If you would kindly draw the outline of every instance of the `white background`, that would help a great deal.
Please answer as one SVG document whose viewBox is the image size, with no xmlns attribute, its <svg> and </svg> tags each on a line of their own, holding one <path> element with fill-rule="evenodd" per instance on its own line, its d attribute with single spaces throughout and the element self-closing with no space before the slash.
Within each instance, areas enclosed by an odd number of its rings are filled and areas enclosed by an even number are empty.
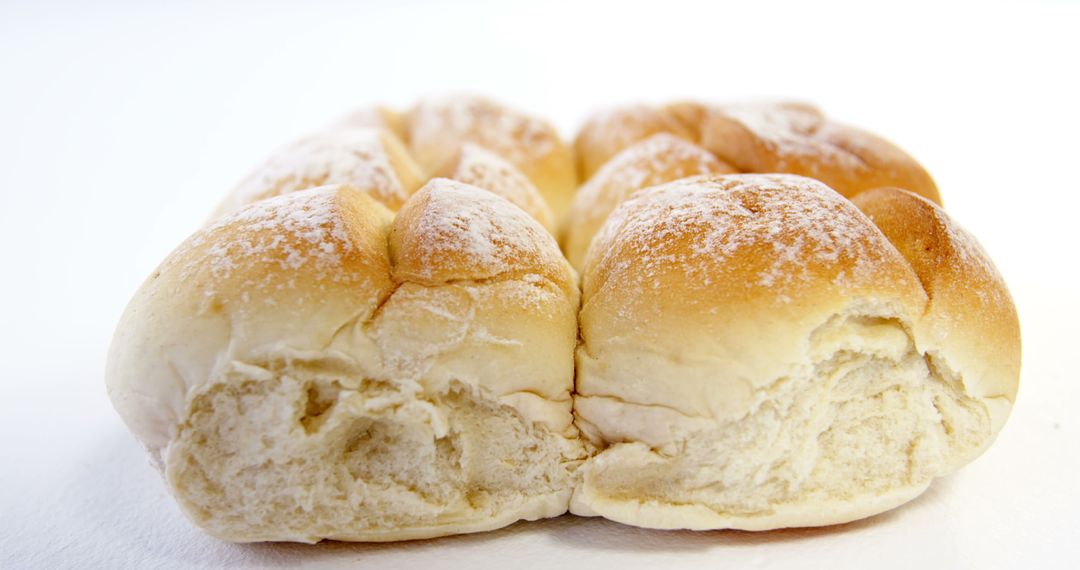
<svg viewBox="0 0 1080 570">
<path fill-rule="evenodd" d="M 1080 5 L 1068 2 L 940 4 L 697 4 L 662 0 L 649 3 L 336 3 L 216 2 L 194 5 L 20 2 L 0 7 L 0 567 L 172 567 L 350 565 L 369 567 L 558 567 L 911 568 L 1080 567 L 1080 391 L 1074 357 L 1080 349 L 1076 222 L 1080 188 Z M 982 240 L 1011 285 L 1023 323 L 1025 362 L 1018 405 L 994 448 L 961 472 L 938 482 L 919 500 L 886 515 L 835 528 L 770 532 L 655 532 L 570 516 L 479 535 L 392 545 L 230 545 L 207 537 L 187 524 L 106 399 L 101 370 L 113 325 L 134 289 L 168 251 L 203 222 L 217 200 L 270 150 L 360 104 L 379 101 L 405 106 L 424 94 L 449 90 L 482 92 L 553 119 L 569 135 L 586 113 L 612 103 L 686 96 L 721 101 L 766 97 L 807 99 L 840 119 L 883 134 L 911 152 L 936 176 L 950 212 Z"/>
</svg>

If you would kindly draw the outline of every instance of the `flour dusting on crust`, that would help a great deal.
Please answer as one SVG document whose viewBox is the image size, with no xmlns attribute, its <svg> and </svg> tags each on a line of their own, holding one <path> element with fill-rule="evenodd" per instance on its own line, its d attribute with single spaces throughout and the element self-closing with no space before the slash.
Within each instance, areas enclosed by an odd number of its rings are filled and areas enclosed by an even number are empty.
<svg viewBox="0 0 1080 570">
<path fill-rule="evenodd" d="M 789 104 L 741 104 L 725 106 L 719 109 L 720 114 L 742 125 L 762 144 L 776 155 L 782 168 L 785 160 L 800 157 L 813 157 L 819 161 L 858 171 L 867 168 L 862 160 L 850 150 L 836 144 L 827 136 L 829 132 L 827 120 L 819 111 L 807 105 Z"/>
<path fill-rule="evenodd" d="M 271 276 L 283 272 L 311 271 L 318 279 L 343 280 L 347 275 L 342 271 L 344 259 L 354 248 L 340 215 L 337 202 L 339 187 L 328 187 L 297 192 L 259 201 L 216 221 L 196 234 L 170 256 L 165 265 L 172 260 L 185 259 L 181 274 L 184 279 L 207 267 L 215 280 L 229 279 L 235 271 L 251 276 L 250 287 L 263 288 L 272 281 Z M 252 271 L 261 264 L 265 269 Z"/>
<path fill-rule="evenodd" d="M 538 190 L 529 179 L 511 164 L 497 155 L 475 144 L 467 143 L 462 146 L 459 162 L 451 176 L 455 180 L 484 189 L 503 197 L 530 213 L 546 226 L 551 224 L 551 213 Z"/>
<path fill-rule="evenodd" d="M 442 146 L 438 141 L 473 142 L 518 165 L 536 162 L 554 151 L 557 138 L 552 129 L 542 120 L 516 112 L 484 98 L 468 96 L 453 96 L 421 102 L 414 110 L 410 119 L 410 140 L 415 148 L 430 144 Z M 429 169 L 439 165 L 428 164 Z"/>
<path fill-rule="evenodd" d="M 520 208 L 502 197 L 476 187 L 446 179 L 434 179 L 426 185 L 415 198 L 424 200 L 422 208 L 407 236 L 407 250 L 418 257 L 415 264 L 427 277 L 433 276 L 432 269 L 444 265 L 444 258 L 454 258 L 460 264 L 484 275 L 490 275 L 522 270 L 530 271 L 538 265 L 545 267 L 558 267 L 563 261 L 553 237 L 533 218 Z"/>
<path fill-rule="evenodd" d="M 281 149 L 253 174 L 239 185 L 230 199 L 230 210 L 257 200 L 298 190 L 331 184 L 349 184 L 366 193 L 385 205 L 395 208 L 407 199 L 408 193 L 394 169 L 382 139 L 381 131 L 374 129 L 343 129 L 324 133 L 303 139 Z"/>
<path fill-rule="evenodd" d="M 689 283 L 706 286 L 751 264 L 757 272 L 739 284 L 749 288 L 771 288 L 781 299 L 799 285 L 833 271 L 833 283 L 840 288 L 871 282 L 889 254 L 887 243 L 873 225 L 855 206 L 820 182 L 794 175 L 708 175 L 685 179 L 641 191 L 611 214 L 590 254 L 609 271 L 608 282 L 661 285 L 655 279 L 663 273 L 676 272 L 684 273 Z"/>
<path fill-rule="evenodd" d="M 605 163 L 590 180 L 583 185 L 575 199 L 574 211 L 584 213 L 596 212 L 604 214 L 636 190 L 659 183 L 703 174 L 729 172 L 734 172 L 708 152 L 694 144 L 669 134 L 661 133 L 652 136 L 625 149 Z"/>
</svg>

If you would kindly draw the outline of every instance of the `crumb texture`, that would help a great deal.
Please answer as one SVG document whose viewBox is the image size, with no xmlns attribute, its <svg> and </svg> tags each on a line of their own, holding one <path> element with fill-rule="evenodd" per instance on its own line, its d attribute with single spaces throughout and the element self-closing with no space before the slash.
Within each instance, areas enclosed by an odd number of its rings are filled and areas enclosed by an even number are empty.
<svg viewBox="0 0 1080 570">
<path fill-rule="evenodd" d="M 953 470 L 956 460 L 982 448 L 991 436 L 990 416 L 981 402 L 964 394 L 960 386 L 942 377 L 920 353 L 898 322 L 876 317 L 837 315 L 813 333 L 806 361 L 753 393 L 747 414 L 736 419 L 688 418 L 676 411 L 673 416 L 682 426 L 662 433 L 627 434 L 624 428 L 610 424 L 616 416 L 625 424 L 639 423 L 648 410 L 634 403 L 608 399 L 604 395 L 579 397 L 578 412 L 590 426 L 591 435 L 609 446 L 584 466 L 584 484 L 595 503 L 592 507 L 603 515 L 605 501 L 668 505 L 699 504 L 713 512 L 720 526 L 754 529 L 758 524 L 784 526 L 778 515 L 787 507 L 805 504 L 829 504 L 857 508 L 859 503 L 902 489 L 921 489 L 932 479 Z M 823 511 L 819 525 L 844 521 L 829 520 Z"/>
<path fill-rule="evenodd" d="M 508 510 L 532 518 L 551 515 L 542 508 L 519 513 L 532 502 L 551 510 L 564 509 L 572 483 L 570 464 L 581 459 L 579 446 L 525 420 L 515 409 L 469 386 L 457 383 L 443 394 L 424 395 L 417 386 L 361 378 L 346 366 L 315 362 L 241 366 L 193 399 L 178 439 L 169 447 L 167 477 L 188 513 L 214 534 L 234 540 L 379 540 L 403 529 L 434 536 L 504 516 Z"/>
</svg>

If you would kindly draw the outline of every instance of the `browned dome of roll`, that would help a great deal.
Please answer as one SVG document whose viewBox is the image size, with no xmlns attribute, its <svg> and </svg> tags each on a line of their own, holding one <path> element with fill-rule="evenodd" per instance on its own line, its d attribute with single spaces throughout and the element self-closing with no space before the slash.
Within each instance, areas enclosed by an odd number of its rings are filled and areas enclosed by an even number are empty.
<svg viewBox="0 0 1080 570">
<path fill-rule="evenodd" d="M 592 239 L 613 210 L 637 191 L 655 185 L 697 175 L 735 173 L 735 169 L 689 141 L 667 133 L 659 133 L 631 145 L 621 151 L 605 163 L 578 191 L 563 222 L 563 231 L 560 237 L 564 253 L 575 268 L 582 269 Z"/>
<path fill-rule="evenodd" d="M 429 172 L 435 171 L 453 156 L 466 143 L 472 143 L 496 154 L 519 169 L 539 190 L 556 216 L 561 215 L 576 189 L 577 178 L 570 149 L 552 125 L 545 120 L 516 110 L 483 97 L 462 95 L 421 100 L 407 115 L 406 126 L 409 146 L 417 162 Z"/>
<path fill-rule="evenodd" d="M 581 180 L 587 181 L 611 158 L 627 147 L 656 134 L 665 133 L 690 141 L 698 140 L 693 131 L 677 118 L 679 117 L 663 109 L 659 109 L 643 104 L 635 104 L 616 108 L 597 113 L 588 119 L 579 131 L 574 143 L 574 148 L 578 163 L 578 173 Z"/>
<path fill-rule="evenodd" d="M 894 186 L 906 189 L 937 203 L 942 202 L 936 186 L 928 173 L 910 156 L 893 144 L 871 133 L 831 121 L 812 105 L 796 103 L 731 105 L 711 107 L 706 115 L 701 137 L 701 145 L 744 172 L 797 174 L 817 179 L 849 198 L 865 190 L 885 186 Z"/>
</svg>

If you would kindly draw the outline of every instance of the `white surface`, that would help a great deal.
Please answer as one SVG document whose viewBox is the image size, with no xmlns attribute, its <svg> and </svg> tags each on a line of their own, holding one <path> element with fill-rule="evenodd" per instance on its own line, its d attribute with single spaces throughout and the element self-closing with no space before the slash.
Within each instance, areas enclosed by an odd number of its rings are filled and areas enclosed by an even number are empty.
<svg viewBox="0 0 1080 570">
<path fill-rule="evenodd" d="M 1067 2 L 922 6 L 906 2 L 882 9 L 859 3 L 827 10 L 819 2 L 734 8 L 665 0 L 649 4 L 443 5 L 376 3 L 360 5 L 211 3 L 184 9 L 151 3 L 112 4 L 27 2 L 0 6 L 0 385 L 5 406 L 0 419 L 0 568 L 79 567 L 356 566 L 406 568 L 469 567 L 710 568 L 847 567 L 911 568 L 1080 567 L 1080 421 L 1080 379 L 1076 378 L 1078 299 L 1076 209 L 1080 202 L 1080 90 L 1076 87 L 1080 6 Z M 168 251 L 200 224 L 218 199 L 269 150 L 361 103 L 380 100 L 404 106 L 421 94 L 448 89 L 481 91 L 555 119 L 568 132 L 586 112 L 604 104 L 637 99 L 661 101 L 684 95 L 723 100 L 764 96 L 809 98 L 840 118 L 884 134 L 917 156 L 936 176 L 951 213 L 979 236 L 1009 281 L 1020 310 L 1026 354 L 1019 402 L 998 443 L 981 458 L 904 508 L 870 520 L 836 528 L 763 533 L 646 531 L 595 520 L 566 517 L 481 535 L 393 545 L 230 545 L 205 537 L 184 520 L 105 397 L 101 369 L 112 328 L 132 291 Z"/>
</svg>

